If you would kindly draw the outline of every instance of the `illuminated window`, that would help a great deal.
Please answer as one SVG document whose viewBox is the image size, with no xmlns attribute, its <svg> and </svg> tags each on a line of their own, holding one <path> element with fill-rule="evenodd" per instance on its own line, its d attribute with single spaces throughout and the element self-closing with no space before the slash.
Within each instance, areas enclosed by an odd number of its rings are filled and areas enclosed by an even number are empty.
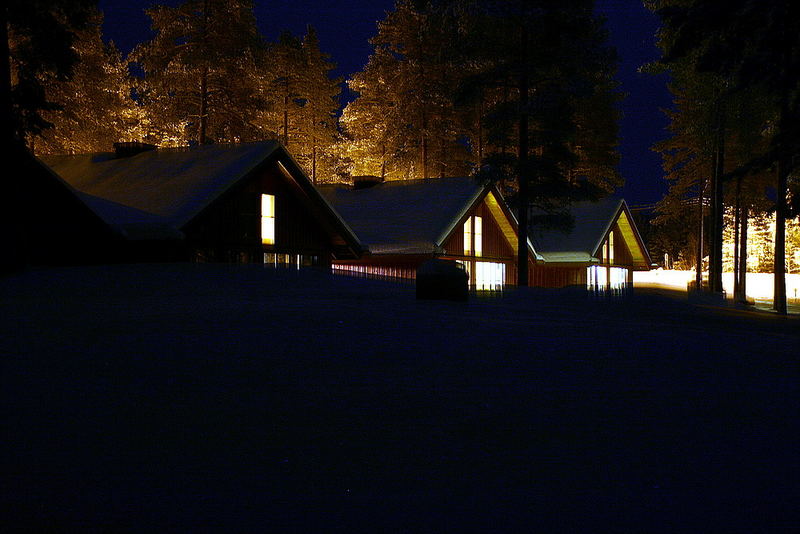
<svg viewBox="0 0 800 534">
<path fill-rule="evenodd" d="M 475 288 L 479 290 L 498 290 L 502 289 L 505 282 L 505 264 L 499 263 L 477 261 L 475 264 L 476 268 L 475 284 Z"/>
<path fill-rule="evenodd" d="M 608 253 L 609 263 L 612 264 L 614 263 L 614 235 L 613 231 L 609 234 L 608 241 Z"/>
<path fill-rule="evenodd" d="M 464 224 L 464 255 L 471 255 L 472 245 L 472 219 L 468 217 Z"/>
<path fill-rule="evenodd" d="M 479 257 L 482 256 L 482 218 L 479 216 L 474 216 L 474 242 L 475 256 Z"/>
<path fill-rule="evenodd" d="M 628 269 L 616 267 L 607 268 L 609 267 L 595 265 L 587 268 L 587 289 L 595 291 L 616 290 L 622 290 L 626 288 L 628 283 Z"/>
<path fill-rule="evenodd" d="M 464 224 L 464 255 L 471 255 L 474 250 L 474 255 L 480 257 L 482 254 L 482 217 L 477 216 L 467 218 Z"/>
<path fill-rule="evenodd" d="M 263 194 L 261 196 L 261 235 L 262 243 L 265 244 L 271 245 L 275 244 L 275 195 Z"/>
</svg>

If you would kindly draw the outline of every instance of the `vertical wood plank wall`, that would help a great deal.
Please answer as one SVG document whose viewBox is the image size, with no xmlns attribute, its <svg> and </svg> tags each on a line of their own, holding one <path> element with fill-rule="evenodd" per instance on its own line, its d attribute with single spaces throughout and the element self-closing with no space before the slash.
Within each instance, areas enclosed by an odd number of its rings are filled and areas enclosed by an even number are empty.
<svg viewBox="0 0 800 534">
<path fill-rule="evenodd" d="M 256 172 L 219 198 L 197 218 L 188 225 L 185 230 L 188 239 L 196 253 L 195 258 L 201 261 L 245 262 L 262 263 L 265 252 L 319 256 L 321 263 L 326 266 L 330 263 L 332 240 L 319 225 L 316 218 L 301 200 L 302 192 L 295 188 L 275 166 L 268 166 Z M 261 240 L 261 194 L 275 194 L 275 245 L 262 245 Z"/>
</svg>

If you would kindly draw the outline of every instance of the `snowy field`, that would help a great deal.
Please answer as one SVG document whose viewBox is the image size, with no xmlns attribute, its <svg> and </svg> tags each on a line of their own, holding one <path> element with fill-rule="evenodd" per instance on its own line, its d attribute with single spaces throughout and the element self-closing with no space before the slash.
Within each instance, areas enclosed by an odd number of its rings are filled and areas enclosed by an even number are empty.
<svg viewBox="0 0 800 534">
<path fill-rule="evenodd" d="M 518 289 L 493 299 L 472 297 L 468 303 L 416 302 L 412 285 L 333 276 L 325 272 L 265 270 L 257 266 L 193 265 L 147 265 L 42 270 L 0 280 L 0 346 L 5 439 L 10 448 L 3 456 L 2 495 L 3 523 L 36 532 L 144 532 L 795 532 L 800 530 L 800 319 L 690 305 L 677 294 L 642 292 L 625 301 L 592 301 L 570 292 Z"/>
</svg>

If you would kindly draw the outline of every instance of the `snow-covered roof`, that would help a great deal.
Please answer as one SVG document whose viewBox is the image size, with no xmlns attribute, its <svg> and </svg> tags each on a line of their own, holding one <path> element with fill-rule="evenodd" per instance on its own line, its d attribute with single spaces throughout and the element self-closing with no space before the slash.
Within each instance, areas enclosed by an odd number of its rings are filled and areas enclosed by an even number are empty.
<svg viewBox="0 0 800 534">
<path fill-rule="evenodd" d="M 45 156 L 40 158 L 75 189 L 98 200 L 87 203 L 110 224 L 117 226 L 143 222 L 164 224 L 174 229 L 180 229 L 233 184 L 251 171 L 277 150 L 280 144 L 272 141 L 231 145 L 207 145 L 185 148 L 169 148 L 146 151 L 129 157 L 117 158 L 111 153 L 102 153 L 60 156 Z"/>
<path fill-rule="evenodd" d="M 635 267 L 649 267 L 649 257 L 636 227 L 631 218 L 630 213 L 623 199 L 610 197 L 594 202 L 580 202 L 572 205 L 570 211 L 574 219 L 574 226 L 570 229 L 544 229 L 531 225 L 530 230 L 530 239 L 535 249 L 545 262 L 560 263 L 587 263 L 598 262 L 597 254 L 606 236 L 614 223 L 618 224 L 632 255 Z"/>
<path fill-rule="evenodd" d="M 362 245 L 366 246 L 372 254 L 423 254 L 436 252 L 454 226 L 486 189 L 486 181 L 471 177 L 446 178 L 390 181 L 363 189 L 353 189 L 331 186 L 323 186 L 318 188 L 355 233 Z"/>
<path fill-rule="evenodd" d="M 77 192 L 77 196 L 96 214 L 126 239 L 135 240 L 182 239 L 184 236 L 182 232 L 174 228 L 165 217 L 155 215 L 81 192 Z"/>
<path fill-rule="evenodd" d="M 581 202 L 571 205 L 570 213 L 574 218 L 574 227 L 570 229 L 557 228 L 543 229 L 534 225 L 530 226 L 530 236 L 535 249 L 541 254 L 548 254 L 570 252 L 580 252 L 592 256 L 610 227 L 620 207 L 622 200 L 614 198 L 608 198 L 595 202 Z"/>
</svg>

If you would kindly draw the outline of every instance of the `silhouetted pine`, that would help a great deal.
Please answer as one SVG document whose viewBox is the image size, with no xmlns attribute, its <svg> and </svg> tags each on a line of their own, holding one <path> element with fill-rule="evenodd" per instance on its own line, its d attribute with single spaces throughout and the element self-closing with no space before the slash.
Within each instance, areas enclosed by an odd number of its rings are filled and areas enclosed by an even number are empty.
<svg viewBox="0 0 800 534">
<path fill-rule="evenodd" d="M 26 0 L 6 0 L 0 10 L 0 42 L 3 46 L 0 50 L 0 116 L 7 142 L 20 142 L 40 133 L 52 125 L 40 115 L 42 110 L 56 109 L 57 105 L 47 100 L 41 77 L 52 76 L 60 80 L 69 79 L 77 56 L 72 47 L 76 32 L 87 23 L 92 7 L 96 2 L 89 0 L 44 0 L 33 2 Z"/>
<path fill-rule="evenodd" d="M 790 206 L 787 199 L 789 188 L 797 189 L 797 184 L 789 180 L 800 161 L 800 48 L 800 5 L 790 0 L 759 2 L 748 0 L 694 0 L 690 2 L 652 2 L 664 22 L 665 31 L 671 36 L 662 61 L 668 64 L 691 60 L 697 72 L 714 74 L 727 81 L 726 94 L 748 90 L 755 91 L 762 104 L 772 109 L 771 117 L 758 127 L 768 136 L 768 148 L 731 172 L 734 177 L 773 168 L 776 176 L 774 209 L 776 216 L 774 308 L 780 313 L 786 313 L 785 272 L 785 237 L 786 219 L 797 215 L 797 200 Z"/>
<path fill-rule="evenodd" d="M 602 22 L 593 15 L 593 1 L 561 2 L 544 0 L 532 2 L 487 1 L 472 2 L 460 12 L 463 37 L 459 52 L 473 61 L 474 69 L 461 83 L 463 99 L 482 102 L 483 120 L 487 134 L 487 146 L 482 171 L 510 186 L 510 196 L 517 206 L 520 225 L 520 251 L 526 247 L 529 206 L 538 207 L 547 214 L 533 221 L 538 224 L 556 224 L 567 219 L 570 202 L 603 196 L 622 183 L 617 171 L 617 101 L 621 98 L 614 80 L 615 52 L 607 44 Z M 522 256 L 518 267 L 520 285 L 527 283 L 527 263 Z M 493 97 L 486 103 L 487 93 Z"/>
</svg>

